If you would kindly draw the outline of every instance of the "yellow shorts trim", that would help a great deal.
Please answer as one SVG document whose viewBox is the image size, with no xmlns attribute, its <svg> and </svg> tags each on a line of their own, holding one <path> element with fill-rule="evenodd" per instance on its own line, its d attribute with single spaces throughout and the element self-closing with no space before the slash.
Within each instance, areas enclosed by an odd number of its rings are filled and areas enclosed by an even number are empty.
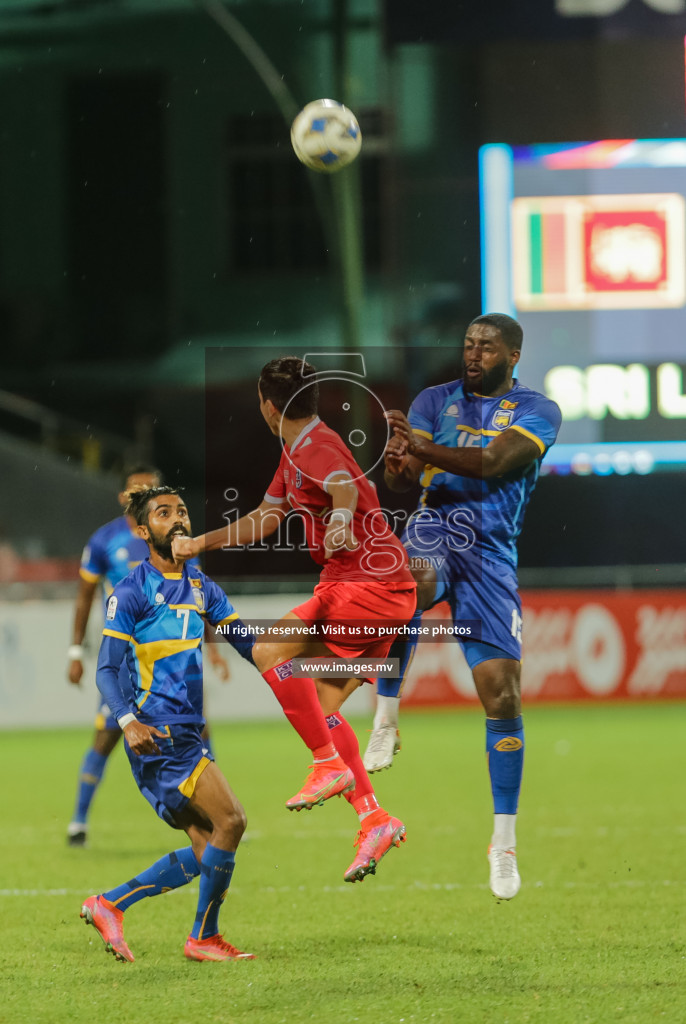
<svg viewBox="0 0 686 1024">
<path fill-rule="evenodd" d="M 206 768 L 211 763 L 208 758 L 203 757 L 198 763 L 191 774 L 177 787 L 182 795 L 190 799 L 193 795 L 198 781 L 200 777 Z"/>
</svg>

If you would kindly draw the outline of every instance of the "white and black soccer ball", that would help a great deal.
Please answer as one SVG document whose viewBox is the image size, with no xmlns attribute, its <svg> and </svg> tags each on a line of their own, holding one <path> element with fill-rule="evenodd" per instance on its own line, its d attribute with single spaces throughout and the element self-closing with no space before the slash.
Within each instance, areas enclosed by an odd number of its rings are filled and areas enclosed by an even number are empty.
<svg viewBox="0 0 686 1024">
<path fill-rule="evenodd" d="M 357 156 L 360 151 L 362 138 L 359 125 L 353 113 L 342 104 L 330 99 L 319 99 L 307 104 L 294 119 L 291 129 L 291 140 L 294 151 L 299 160 L 312 170 L 324 173 L 333 173 L 350 164 Z"/>
</svg>

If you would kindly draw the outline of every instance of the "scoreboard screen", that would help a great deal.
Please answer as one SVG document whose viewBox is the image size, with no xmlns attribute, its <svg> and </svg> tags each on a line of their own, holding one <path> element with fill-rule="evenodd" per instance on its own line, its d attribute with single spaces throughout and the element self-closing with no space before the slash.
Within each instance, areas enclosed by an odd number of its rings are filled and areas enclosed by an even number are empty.
<svg viewBox="0 0 686 1024">
<path fill-rule="evenodd" d="M 522 381 L 557 401 L 564 415 L 559 440 L 543 462 L 547 472 L 610 475 L 686 469 L 686 139 L 618 140 L 513 147 L 496 143 L 480 149 L 480 176 L 483 310 L 508 312 L 523 324 L 524 343 L 519 370 Z"/>
</svg>

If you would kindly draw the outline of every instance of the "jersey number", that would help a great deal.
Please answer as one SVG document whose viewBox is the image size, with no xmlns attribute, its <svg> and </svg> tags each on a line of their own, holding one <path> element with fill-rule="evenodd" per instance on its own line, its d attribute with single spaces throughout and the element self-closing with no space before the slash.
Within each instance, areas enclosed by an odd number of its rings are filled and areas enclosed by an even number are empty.
<svg viewBox="0 0 686 1024">
<path fill-rule="evenodd" d="M 189 618 L 190 609 L 177 609 L 177 618 L 183 618 L 183 625 L 181 639 L 185 640 L 187 637 Z"/>
</svg>

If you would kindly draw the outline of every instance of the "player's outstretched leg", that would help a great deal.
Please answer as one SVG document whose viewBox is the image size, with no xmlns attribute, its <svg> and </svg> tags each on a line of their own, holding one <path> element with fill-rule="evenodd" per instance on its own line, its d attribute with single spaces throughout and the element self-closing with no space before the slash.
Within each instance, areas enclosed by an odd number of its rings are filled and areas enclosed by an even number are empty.
<svg viewBox="0 0 686 1024">
<path fill-rule="evenodd" d="M 354 788 L 354 777 L 332 742 L 317 694 L 314 680 L 307 677 L 293 678 L 292 663 L 290 659 L 262 672 L 263 677 L 273 691 L 290 723 L 314 755 L 314 763 L 310 767 L 310 772 L 299 791 L 285 805 L 290 810 L 311 809 L 322 804 L 331 797 L 345 793 Z M 263 649 L 266 645 L 256 644 L 253 650 L 256 663 L 259 668 L 261 657 L 265 657 Z"/>
<path fill-rule="evenodd" d="M 494 804 L 494 830 L 488 852 L 490 871 L 489 885 L 496 899 L 509 900 L 518 894 L 521 884 L 517 863 L 515 830 L 518 802 L 523 770 L 524 734 L 521 715 L 511 719 L 486 719 L 487 748 L 489 771 Z"/>
<path fill-rule="evenodd" d="M 146 897 L 154 896 L 185 885 L 200 873 L 200 868 L 191 848 L 187 847 L 166 855 L 135 877 L 119 886 L 84 901 L 80 916 L 89 924 L 94 925 L 104 942 L 106 951 L 113 953 L 118 960 L 133 962 L 134 957 L 124 939 L 123 930 L 124 912 L 135 903 Z"/>
<path fill-rule="evenodd" d="M 379 677 L 377 681 L 377 706 L 371 733 L 363 759 L 363 763 L 367 772 L 372 773 L 391 767 L 394 757 L 401 749 L 399 722 L 400 693 L 416 649 L 417 637 L 412 636 L 397 638 L 391 646 L 388 657 L 399 661 L 399 673 L 392 677 Z M 411 631 L 421 625 L 421 613 L 417 612 L 407 625 Z"/>
<path fill-rule="evenodd" d="M 344 874 L 344 880 L 352 882 L 363 879 L 367 874 L 374 874 L 379 862 L 392 846 L 398 846 L 407 838 L 404 824 L 379 806 L 373 787 L 361 759 L 358 741 L 354 731 L 341 712 L 337 711 L 326 718 L 334 743 L 354 775 L 356 787 L 345 796 L 358 814 L 360 821 L 360 828 L 354 845 L 357 849 L 357 855 Z"/>
</svg>

